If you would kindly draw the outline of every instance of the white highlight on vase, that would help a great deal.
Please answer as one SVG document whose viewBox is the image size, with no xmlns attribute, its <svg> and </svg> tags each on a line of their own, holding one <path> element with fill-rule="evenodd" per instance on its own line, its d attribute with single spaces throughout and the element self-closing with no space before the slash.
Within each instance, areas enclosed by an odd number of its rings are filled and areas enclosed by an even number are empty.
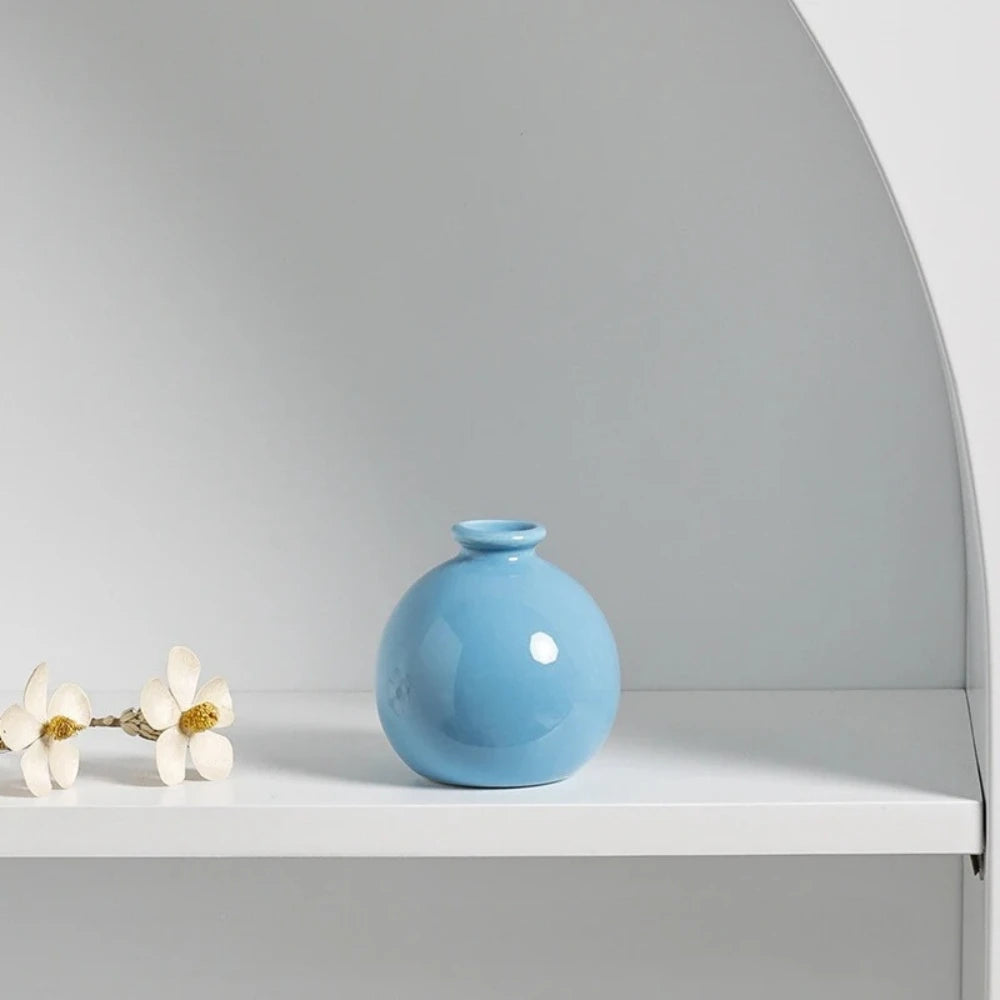
<svg viewBox="0 0 1000 1000">
<path fill-rule="evenodd" d="M 553 638 L 545 632 L 535 632 L 530 636 L 529 645 L 530 654 L 534 660 L 543 665 L 549 665 L 557 660 L 559 653 L 558 646 Z"/>
</svg>

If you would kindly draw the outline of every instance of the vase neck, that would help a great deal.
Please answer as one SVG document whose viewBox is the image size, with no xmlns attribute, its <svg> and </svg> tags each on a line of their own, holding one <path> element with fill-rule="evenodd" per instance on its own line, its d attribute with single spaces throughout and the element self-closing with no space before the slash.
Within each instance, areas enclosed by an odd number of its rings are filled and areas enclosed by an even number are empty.
<svg viewBox="0 0 1000 1000">
<path fill-rule="evenodd" d="M 452 528 L 453 536 L 467 554 L 478 556 L 494 554 L 513 554 L 519 556 L 533 555 L 535 547 L 547 536 L 545 526 L 534 522 L 515 520 L 471 520 L 457 523 Z"/>
</svg>

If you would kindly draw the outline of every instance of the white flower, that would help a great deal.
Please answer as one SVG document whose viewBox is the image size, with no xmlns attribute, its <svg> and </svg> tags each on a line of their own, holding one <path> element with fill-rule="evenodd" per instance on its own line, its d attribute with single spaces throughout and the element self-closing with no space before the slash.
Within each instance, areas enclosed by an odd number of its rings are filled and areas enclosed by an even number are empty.
<svg viewBox="0 0 1000 1000">
<path fill-rule="evenodd" d="M 42 663 L 31 673 L 24 692 L 24 706 L 12 705 L 0 717 L 0 738 L 13 751 L 25 750 L 21 757 L 21 769 L 28 788 L 35 796 L 49 795 L 53 778 L 61 788 L 68 788 L 74 783 L 79 769 L 79 751 L 74 738 L 77 732 L 90 725 L 92 716 L 90 700 L 81 687 L 72 683 L 61 684 L 54 692 L 47 705 L 48 666 Z"/>
<path fill-rule="evenodd" d="M 219 676 L 210 680 L 196 694 L 196 687 L 201 668 L 198 657 L 189 649 L 177 645 L 169 651 L 167 665 L 167 687 L 160 678 L 152 678 L 143 688 L 140 698 L 140 710 L 151 727 L 162 731 L 156 742 L 156 763 L 162 781 L 167 785 L 176 785 L 184 780 L 188 746 L 195 769 L 204 779 L 213 780 L 227 777 L 232 769 L 233 749 L 229 739 L 212 730 L 232 725 L 234 718 L 232 700 L 227 682 Z"/>
</svg>

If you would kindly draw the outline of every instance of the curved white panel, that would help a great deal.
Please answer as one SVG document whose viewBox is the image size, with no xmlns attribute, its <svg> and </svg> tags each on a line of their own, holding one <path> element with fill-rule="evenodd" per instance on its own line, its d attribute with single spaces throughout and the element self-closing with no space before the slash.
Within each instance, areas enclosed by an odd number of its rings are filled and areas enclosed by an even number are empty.
<svg viewBox="0 0 1000 1000">
<path fill-rule="evenodd" d="M 967 683 L 988 806 L 993 800 L 1000 773 L 990 727 L 997 714 L 998 685 L 991 683 L 991 624 L 998 620 L 996 581 L 1000 572 L 1000 343 L 996 328 L 999 302 L 997 235 L 1000 230 L 1000 150 L 995 123 L 999 76 L 995 56 L 1000 10 L 987 0 L 945 4 L 924 0 L 799 0 L 798 9 L 855 109 L 890 188 L 920 264 L 939 321 L 945 365 L 950 365 L 952 399 L 962 464 L 967 564 Z M 1000 955 L 995 930 L 995 889 L 988 878 L 984 895 L 971 881 L 966 885 L 964 998 L 998 996 L 996 961 Z M 987 828 L 987 858 L 997 845 L 993 829 Z"/>
</svg>

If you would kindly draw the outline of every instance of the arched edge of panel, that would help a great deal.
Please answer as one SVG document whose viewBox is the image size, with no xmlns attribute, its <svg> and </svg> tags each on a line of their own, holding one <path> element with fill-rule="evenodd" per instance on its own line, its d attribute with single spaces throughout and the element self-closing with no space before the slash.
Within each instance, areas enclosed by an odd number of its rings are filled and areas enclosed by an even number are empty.
<svg viewBox="0 0 1000 1000">
<path fill-rule="evenodd" d="M 963 878 L 961 997 L 965 1000 L 1000 1000 L 1000 983 L 995 970 L 1000 950 L 993 919 L 997 888 L 991 872 L 996 843 L 988 812 L 1000 771 L 993 759 L 996 744 L 991 731 L 1000 686 L 992 683 L 991 622 L 998 619 L 998 608 L 991 608 L 989 583 L 1000 571 L 1000 548 L 988 542 L 1000 536 L 1000 453 L 990 416 L 1000 425 L 1000 406 L 992 406 L 988 388 L 991 374 L 1000 376 L 1000 354 L 992 346 L 985 324 L 969 324 L 967 310 L 954 308 L 962 282 L 948 281 L 948 295 L 938 296 L 938 258 L 925 252 L 929 240 L 942 234 L 932 224 L 917 232 L 918 222 L 904 214 L 902 186 L 910 209 L 941 197 L 940 189 L 925 183 L 930 174 L 917 170 L 906 173 L 899 165 L 933 132 L 935 104 L 925 118 L 908 115 L 904 103 L 921 99 L 915 81 L 926 82 L 931 66 L 947 75 L 963 57 L 963 46 L 938 43 L 932 22 L 986 14 L 984 9 L 919 3 L 906 8 L 887 0 L 873 0 L 866 4 L 829 0 L 789 0 L 851 111 L 882 178 L 918 272 L 937 333 L 938 348 L 948 392 L 958 459 L 964 528 L 966 605 L 965 686 L 987 820 L 984 855 L 969 860 Z M 907 17 L 906 30 L 891 34 L 891 50 L 880 49 L 865 29 L 877 29 L 884 41 L 887 28 Z M 981 208 L 976 190 L 958 190 L 971 216 Z M 956 176 L 950 194 L 962 185 Z M 879 56 L 893 64 L 879 65 Z M 954 33 L 960 41 L 965 30 Z"/>
</svg>

